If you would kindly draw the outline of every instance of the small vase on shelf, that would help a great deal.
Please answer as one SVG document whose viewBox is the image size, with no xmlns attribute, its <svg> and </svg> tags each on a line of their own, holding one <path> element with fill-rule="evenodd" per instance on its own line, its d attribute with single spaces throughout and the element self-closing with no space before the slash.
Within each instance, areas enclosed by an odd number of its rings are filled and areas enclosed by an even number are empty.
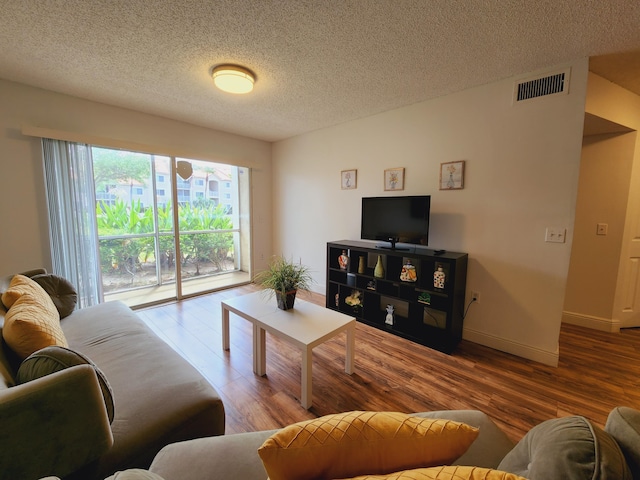
<svg viewBox="0 0 640 480">
<path fill-rule="evenodd" d="M 359 260 L 358 273 L 360 274 L 364 274 L 365 270 L 365 257 L 360 255 Z"/>
<path fill-rule="evenodd" d="M 384 278 L 385 272 L 382 260 L 381 255 L 379 255 L 378 258 L 374 271 L 374 276 L 377 278 Z"/>
<path fill-rule="evenodd" d="M 406 264 L 402 268 L 400 275 L 400 280 L 407 282 L 417 282 L 417 274 L 415 266 L 411 264 L 411 260 L 407 260 Z"/>
<path fill-rule="evenodd" d="M 434 273 L 434 288 L 445 289 L 446 275 L 441 265 L 437 265 L 437 269 Z"/>
<path fill-rule="evenodd" d="M 345 270 L 347 269 L 349 257 L 346 255 L 346 251 L 344 250 L 343 249 L 341 255 L 339 255 L 338 260 L 339 265 L 340 269 Z"/>
</svg>

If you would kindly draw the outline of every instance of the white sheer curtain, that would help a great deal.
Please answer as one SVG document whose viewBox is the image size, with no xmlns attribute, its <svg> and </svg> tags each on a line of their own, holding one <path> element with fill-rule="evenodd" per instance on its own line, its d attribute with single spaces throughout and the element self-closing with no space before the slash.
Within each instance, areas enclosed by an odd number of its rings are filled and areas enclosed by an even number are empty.
<svg viewBox="0 0 640 480">
<path fill-rule="evenodd" d="M 53 273 L 67 279 L 76 286 L 78 293 L 78 308 L 88 307 L 103 301 L 95 210 L 95 191 L 91 150 L 89 145 L 49 139 L 43 139 L 43 150 L 50 229 L 50 238 L 53 268 Z"/>
</svg>

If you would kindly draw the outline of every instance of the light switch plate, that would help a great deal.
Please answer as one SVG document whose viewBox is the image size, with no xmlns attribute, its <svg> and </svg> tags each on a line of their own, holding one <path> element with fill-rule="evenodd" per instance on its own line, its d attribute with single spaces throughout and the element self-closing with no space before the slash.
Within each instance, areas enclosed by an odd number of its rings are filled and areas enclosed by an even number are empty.
<svg viewBox="0 0 640 480">
<path fill-rule="evenodd" d="M 545 242 L 560 243 L 564 243 L 566 238 L 566 228 L 558 227 L 547 227 L 545 235 Z"/>
</svg>

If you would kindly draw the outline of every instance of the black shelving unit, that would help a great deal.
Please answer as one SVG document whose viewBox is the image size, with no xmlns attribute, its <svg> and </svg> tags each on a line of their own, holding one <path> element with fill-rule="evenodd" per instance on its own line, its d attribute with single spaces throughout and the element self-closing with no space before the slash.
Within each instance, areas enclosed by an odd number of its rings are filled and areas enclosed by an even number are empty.
<svg viewBox="0 0 640 480">
<path fill-rule="evenodd" d="M 345 240 L 327 243 L 327 266 L 326 307 L 354 316 L 361 322 L 448 354 L 455 349 L 462 337 L 462 331 L 468 257 L 467 253 L 446 252 L 439 255 L 433 250 L 421 247 L 417 247 L 406 250 L 380 248 L 371 243 Z M 401 274 L 403 267 L 410 263 L 415 269 L 416 281 L 402 281 Z M 387 304 L 394 307 L 393 324 L 387 324 Z M 374 272 L 378 261 L 383 265 L 384 273 L 380 278 Z M 345 268 L 341 268 L 339 257 L 344 253 L 348 258 Z M 362 300 L 360 306 L 349 305 L 350 300 L 356 297 Z M 440 279 L 444 276 L 444 285 L 433 278 L 435 271 Z"/>
</svg>

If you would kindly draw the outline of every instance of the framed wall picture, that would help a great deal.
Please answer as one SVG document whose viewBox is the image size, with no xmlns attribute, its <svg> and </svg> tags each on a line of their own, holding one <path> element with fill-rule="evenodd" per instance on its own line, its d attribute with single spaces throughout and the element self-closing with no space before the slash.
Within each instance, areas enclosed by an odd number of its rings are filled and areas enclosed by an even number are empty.
<svg viewBox="0 0 640 480">
<path fill-rule="evenodd" d="M 400 190 L 404 190 L 404 168 L 394 168 L 390 169 L 386 169 L 384 172 L 384 191 Z"/>
<path fill-rule="evenodd" d="M 357 172 L 356 168 L 351 170 L 343 170 L 341 173 L 341 189 L 357 189 Z"/>
<path fill-rule="evenodd" d="M 441 163 L 440 174 L 440 185 L 439 189 L 441 190 L 464 189 L 464 173 L 465 161 L 456 161 L 452 162 Z"/>
</svg>

